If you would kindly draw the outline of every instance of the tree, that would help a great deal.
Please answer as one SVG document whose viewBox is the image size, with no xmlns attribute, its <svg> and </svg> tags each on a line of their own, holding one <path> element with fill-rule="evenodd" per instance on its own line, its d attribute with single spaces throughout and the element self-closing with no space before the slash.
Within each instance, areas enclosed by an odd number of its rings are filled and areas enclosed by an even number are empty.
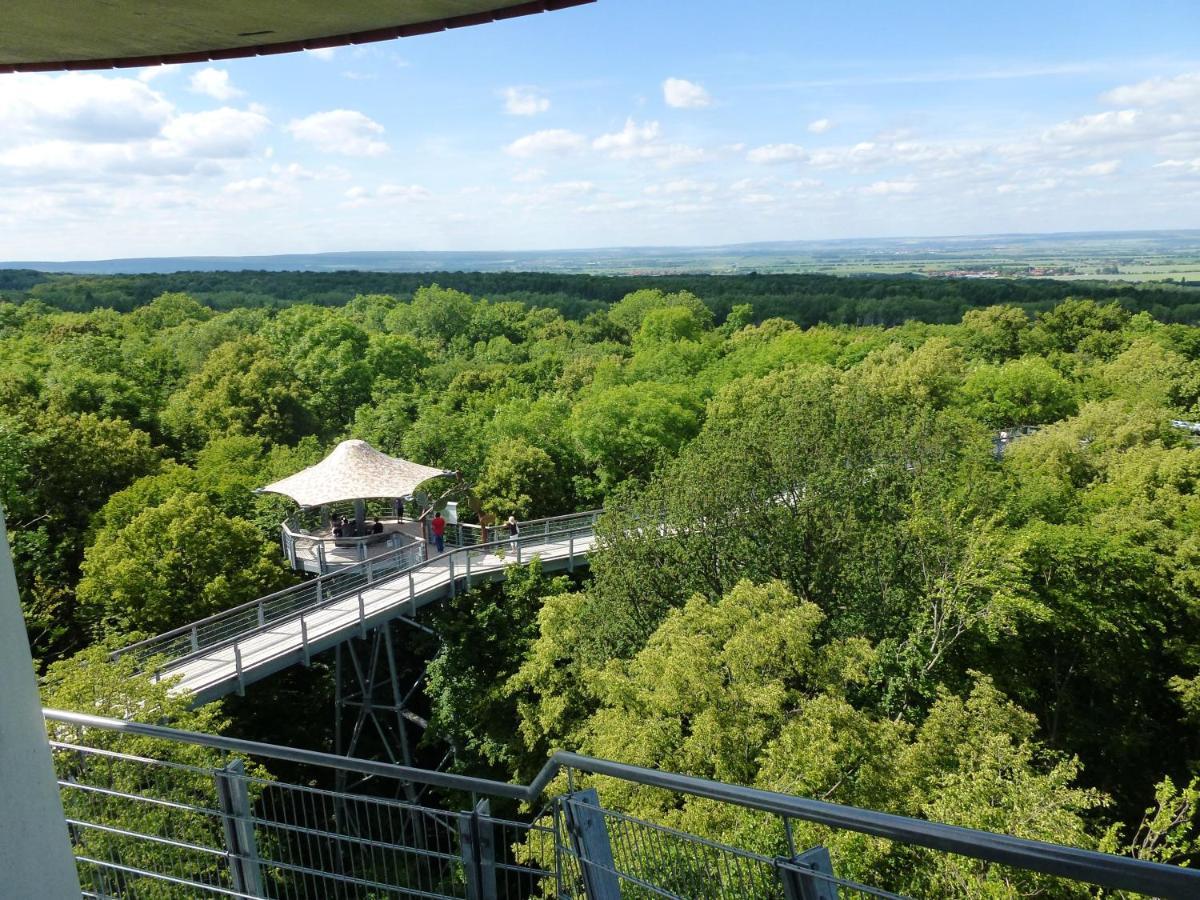
<svg viewBox="0 0 1200 900">
<path fill-rule="evenodd" d="M 631 337 L 639 331 L 645 319 L 651 312 L 672 308 L 681 308 L 691 312 L 696 322 L 703 328 L 711 328 L 713 323 L 713 312 L 695 295 L 687 291 L 681 291 L 677 293 L 665 293 L 661 290 L 643 289 L 628 294 L 610 308 L 608 312 L 609 319 Z"/>
<path fill-rule="evenodd" d="M 1020 308 L 1004 305 L 967 310 L 962 317 L 963 343 L 970 354 L 992 363 L 1000 363 L 1020 356 L 1022 335 L 1030 326 L 1029 316 Z"/>
<path fill-rule="evenodd" d="M 440 605 L 434 613 L 436 629 L 441 639 L 438 651 L 427 667 L 427 690 L 432 709 L 430 730 L 457 748 L 457 765 L 468 771 L 484 770 L 498 777 L 509 777 L 512 773 L 536 771 L 545 757 L 528 753 L 515 726 L 517 700 L 505 689 L 506 682 L 517 670 L 537 633 L 538 610 L 545 596 L 568 589 L 568 578 L 543 576 L 540 559 L 527 565 L 509 567 L 502 585 L 490 585 L 459 596 L 453 603 Z"/>
<path fill-rule="evenodd" d="M 499 518 L 515 515 L 519 519 L 562 514 L 567 511 L 567 489 L 553 459 L 543 450 L 520 439 L 509 439 L 489 446 L 486 460 L 474 488 L 486 511 Z"/>
<path fill-rule="evenodd" d="M 943 690 L 920 727 L 864 710 L 856 702 L 870 676 L 875 651 L 862 638 L 822 641 L 823 612 L 814 604 L 799 599 L 779 582 L 757 585 L 742 581 L 714 602 L 698 594 L 667 615 L 641 650 L 629 659 L 590 668 L 583 685 L 593 696 L 596 708 L 572 733 L 582 752 L 628 763 L 817 798 L 1088 847 L 1098 843 L 1089 818 L 1104 799 L 1096 792 L 1074 787 L 1078 762 L 1047 752 L 1035 739 L 1036 721 L 1005 698 L 987 679 L 977 679 L 965 697 Z M 985 865 L 810 824 L 792 822 L 798 846 L 829 845 L 839 875 L 907 894 L 964 898 L 1045 890 L 1057 882 L 1028 872 L 999 872 Z M 594 778 L 604 803 L 651 821 L 776 856 L 787 852 L 784 835 L 751 812 L 612 779 Z M 655 871 L 676 894 L 698 894 L 695 869 L 669 857 Z M 517 681 L 527 685 L 550 670 L 527 663 Z M 537 644 L 560 641 L 562 636 L 546 633 L 547 617 Z M 535 646 L 530 659 L 539 659 L 543 648 Z"/>
<path fill-rule="evenodd" d="M 205 495 L 178 491 L 160 504 L 142 511 L 121 528 L 102 529 L 86 552 L 78 594 L 82 612 L 93 622 L 97 632 L 121 635 L 162 632 L 282 588 L 293 580 L 283 565 L 277 545 L 263 540 L 257 529 L 246 520 L 221 513 Z"/>
<path fill-rule="evenodd" d="M 313 416 L 305 404 L 306 390 L 286 365 L 262 339 L 250 337 L 223 344 L 210 354 L 201 370 L 170 398 L 162 416 L 164 427 L 188 449 L 198 449 L 213 438 L 228 435 L 257 435 L 273 443 L 292 443 L 315 428 Z"/>
<path fill-rule="evenodd" d="M 609 489 L 626 480 L 640 481 L 648 478 L 660 457 L 676 452 L 699 428 L 699 415 L 695 399 L 684 389 L 644 382 L 637 385 L 620 385 L 593 392 L 578 403 L 572 413 L 571 427 L 584 459 L 596 468 L 604 488 Z"/>
<path fill-rule="evenodd" d="M 1051 423 L 1073 414 L 1076 407 L 1077 389 L 1041 357 L 1026 357 L 1008 361 L 998 366 L 984 365 L 971 370 L 962 386 L 963 399 L 969 414 L 994 428 L 1005 428 L 1018 425 L 1041 425 Z"/>
</svg>

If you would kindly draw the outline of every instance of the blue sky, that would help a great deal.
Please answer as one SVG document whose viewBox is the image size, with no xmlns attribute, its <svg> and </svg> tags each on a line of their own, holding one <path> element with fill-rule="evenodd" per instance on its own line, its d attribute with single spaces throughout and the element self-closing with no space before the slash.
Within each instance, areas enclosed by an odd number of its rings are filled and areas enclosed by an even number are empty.
<svg viewBox="0 0 1200 900">
<path fill-rule="evenodd" d="M 0 259 L 56 259 L 377 249 L 530 249 L 914 235 L 1200 227 L 1200 4 L 1193 2 L 877 2 L 603 0 L 588 6 L 434 35 L 332 51 L 114 73 L 0 76 Z"/>
</svg>

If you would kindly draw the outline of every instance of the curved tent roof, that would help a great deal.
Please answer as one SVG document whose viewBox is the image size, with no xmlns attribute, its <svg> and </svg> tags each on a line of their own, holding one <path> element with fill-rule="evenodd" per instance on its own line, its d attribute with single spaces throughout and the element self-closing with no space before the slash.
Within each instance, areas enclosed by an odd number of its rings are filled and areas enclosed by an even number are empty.
<svg viewBox="0 0 1200 900">
<path fill-rule="evenodd" d="M 386 455 L 360 439 L 341 442 L 322 462 L 258 490 L 288 496 L 304 507 L 314 507 L 341 501 L 372 498 L 402 498 L 410 496 L 419 485 L 431 478 L 454 475 L 451 471 L 426 466 Z"/>
<path fill-rule="evenodd" d="M 135 2 L 48 3 L 43 0 L 5 0 L 0 28 L 0 73 L 149 66 L 167 63 L 198 62 L 356 44 L 428 33 L 579 5 L 594 0 L 538 0 L 532 3 L 503 0 L 264 0 L 142 0 Z"/>
</svg>

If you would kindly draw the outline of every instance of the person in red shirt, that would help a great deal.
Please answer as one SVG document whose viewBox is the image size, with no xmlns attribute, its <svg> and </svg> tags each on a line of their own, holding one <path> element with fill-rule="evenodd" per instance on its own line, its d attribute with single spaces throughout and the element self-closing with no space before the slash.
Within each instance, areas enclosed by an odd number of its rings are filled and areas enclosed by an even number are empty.
<svg viewBox="0 0 1200 900">
<path fill-rule="evenodd" d="M 446 521 L 439 510 L 435 514 L 430 524 L 437 552 L 440 554 L 444 552 L 444 537 L 446 526 Z"/>
</svg>

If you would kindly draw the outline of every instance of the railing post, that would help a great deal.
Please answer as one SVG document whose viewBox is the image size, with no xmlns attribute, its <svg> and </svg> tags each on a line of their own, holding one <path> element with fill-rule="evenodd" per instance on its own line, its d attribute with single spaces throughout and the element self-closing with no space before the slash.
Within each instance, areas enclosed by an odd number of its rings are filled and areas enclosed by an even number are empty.
<svg viewBox="0 0 1200 900">
<path fill-rule="evenodd" d="M 409 571 L 407 578 L 409 587 L 410 599 L 410 604 L 415 604 L 415 594 L 414 577 L 412 571 Z"/>
<path fill-rule="evenodd" d="M 518 565 L 522 564 L 522 541 L 520 536 L 518 536 L 515 541 L 516 545 L 516 562 Z"/>
<path fill-rule="evenodd" d="M 471 589 L 471 554 L 469 549 L 465 555 L 466 561 L 466 571 L 465 575 L 466 581 L 466 587 L 469 592 Z"/>
<path fill-rule="evenodd" d="M 616 872 L 610 841 L 603 813 L 599 807 L 598 794 L 593 788 L 564 795 L 563 802 L 568 832 L 573 847 L 578 858 L 588 900 L 621 900 L 620 879 Z"/>
<path fill-rule="evenodd" d="M 324 541 L 317 543 L 317 553 L 319 574 L 325 574 L 328 570 L 324 545 Z"/>
<path fill-rule="evenodd" d="M 255 896 L 265 896 L 260 863 L 257 851 L 252 813 L 245 777 L 243 761 L 234 758 L 224 768 L 213 772 L 219 806 L 221 811 L 226 845 L 229 856 L 229 863 L 234 889 L 240 893 Z"/>
<path fill-rule="evenodd" d="M 192 625 L 190 632 L 190 638 L 191 648 L 193 652 L 199 652 L 199 643 L 198 630 L 196 626 Z"/>
<path fill-rule="evenodd" d="M 265 613 L 263 604 L 260 599 L 256 604 L 257 622 L 258 626 L 261 627 L 265 626 Z"/>
<path fill-rule="evenodd" d="M 234 642 L 235 670 L 237 681 L 237 692 L 239 696 L 244 696 L 245 690 L 241 653 L 239 644 Z"/>
<path fill-rule="evenodd" d="M 781 859 L 777 861 L 777 867 L 783 886 L 786 900 L 838 900 L 839 896 L 837 885 L 833 880 L 833 869 L 829 851 L 824 846 L 816 846 L 790 859 Z"/>
<path fill-rule="evenodd" d="M 367 633 L 365 614 L 365 603 L 362 590 L 358 594 L 358 601 L 360 632 L 360 636 L 365 640 Z"/>
<path fill-rule="evenodd" d="M 323 582 L 319 576 L 315 583 L 316 587 L 316 603 L 321 604 L 323 597 Z"/>
<path fill-rule="evenodd" d="M 454 560 L 454 555 L 452 551 L 448 557 L 449 579 L 450 577 L 449 587 L 450 597 L 452 598 L 456 596 L 455 585 Z"/>
<path fill-rule="evenodd" d="M 366 561 L 366 579 L 368 584 L 371 584 L 374 580 L 372 568 L 372 561 L 369 556 Z"/>
<path fill-rule="evenodd" d="M 462 814 L 459 819 L 460 848 L 466 880 L 467 900 L 494 900 L 498 897 L 493 828 L 490 818 L 490 808 L 487 800 L 481 800 L 471 812 Z"/>
<path fill-rule="evenodd" d="M 300 621 L 302 644 L 303 665 L 307 668 L 310 664 L 310 655 L 308 647 L 308 643 L 307 626 L 303 614 L 301 614 Z"/>
<path fill-rule="evenodd" d="M 573 532 L 569 534 L 568 545 L 569 543 L 569 555 L 568 559 L 569 565 L 569 571 L 574 572 L 575 567 L 574 535 Z"/>
</svg>

